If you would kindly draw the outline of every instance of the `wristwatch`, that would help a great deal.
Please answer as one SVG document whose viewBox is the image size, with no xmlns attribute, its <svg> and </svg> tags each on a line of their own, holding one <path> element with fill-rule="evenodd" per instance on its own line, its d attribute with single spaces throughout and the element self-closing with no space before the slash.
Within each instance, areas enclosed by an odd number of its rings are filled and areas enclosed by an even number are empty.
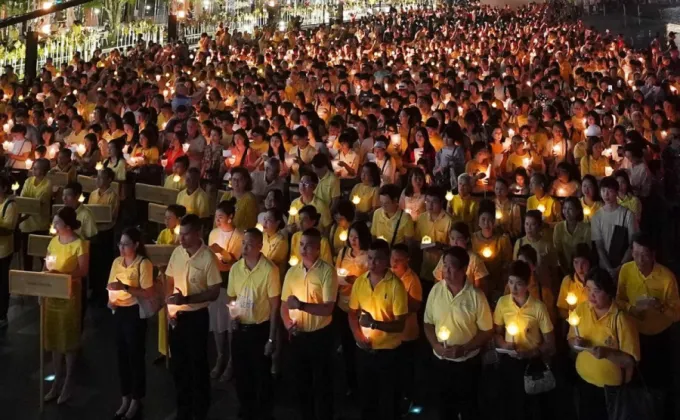
<svg viewBox="0 0 680 420">
<path fill-rule="evenodd" d="M 377 326 L 377 325 L 375 321 L 370 324 L 370 329 L 375 330 Z"/>
<path fill-rule="evenodd" d="M 124 285 L 124 289 L 126 292 L 130 292 L 129 291 L 130 286 L 126 284 L 122 284 Z"/>
</svg>

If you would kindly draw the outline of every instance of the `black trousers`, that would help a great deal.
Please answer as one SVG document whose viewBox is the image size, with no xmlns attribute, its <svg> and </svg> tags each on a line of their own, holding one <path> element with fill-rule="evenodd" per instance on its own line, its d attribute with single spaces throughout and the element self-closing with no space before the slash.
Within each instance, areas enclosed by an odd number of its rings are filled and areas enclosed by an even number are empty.
<svg viewBox="0 0 680 420">
<path fill-rule="evenodd" d="M 524 375 L 527 368 L 531 362 L 530 370 L 533 366 L 540 367 L 543 362 L 540 360 L 521 360 L 510 357 L 502 354 L 500 362 L 503 386 L 503 394 L 505 419 L 512 420 L 519 420 L 532 419 L 539 420 L 552 417 L 551 403 L 555 400 L 552 398 L 555 390 L 537 395 L 527 395 L 524 389 Z"/>
<path fill-rule="evenodd" d="M 675 409 L 674 398 L 671 397 L 673 389 L 672 361 L 674 360 L 673 351 L 673 342 L 671 338 L 671 329 L 669 328 L 664 331 L 655 335 L 639 334 L 641 358 L 639 364 L 639 372 L 653 396 L 654 406 L 655 412 L 659 420 L 661 420 L 673 418 L 673 414 Z"/>
<path fill-rule="evenodd" d="M 605 394 L 605 389 L 588 383 L 579 377 L 578 380 L 578 393 L 579 397 L 578 414 L 579 420 L 608 420 L 609 417 L 607 412 Z"/>
<path fill-rule="evenodd" d="M 116 307 L 114 314 L 118 368 L 121 392 L 122 396 L 129 396 L 137 401 L 145 396 L 146 380 L 145 347 L 147 324 L 146 320 L 139 317 L 139 308 L 137 304 L 129 307 Z"/>
<path fill-rule="evenodd" d="M 171 354 L 171 368 L 176 390 L 177 412 L 176 420 L 205 420 L 208 413 L 211 393 L 208 362 L 207 357 L 207 345 L 209 333 L 209 315 L 207 307 L 196 311 L 181 312 L 177 314 L 175 326 L 169 329 L 169 342 Z"/>
<path fill-rule="evenodd" d="M 291 337 L 290 350 L 297 402 L 303 420 L 333 420 L 333 386 L 332 367 L 333 331 L 332 326 L 328 326 L 323 329 L 307 333 L 301 333 Z"/>
<path fill-rule="evenodd" d="M 271 358 L 264 355 L 264 349 L 269 338 L 270 322 L 254 325 L 240 325 L 232 334 L 232 364 L 234 368 L 235 387 L 240 404 L 240 417 L 245 420 L 266 420 L 272 418 L 272 395 Z"/>
<path fill-rule="evenodd" d="M 10 296 L 9 289 L 9 272 L 13 254 L 11 254 L 4 258 L 0 258 L 0 320 L 6 319 L 8 313 Z"/>
<path fill-rule="evenodd" d="M 414 390 L 415 380 L 415 370 L 418 359 L 419 341 L 417 340 L 413 340 L 411 341 L 403 341 L 399 349 L 399 354 L 400 358 L 399 363 L 399 372 L 400 376 L 399 380 L 400 384 L 400 396 L 411 401 L 415 400 Z"/>
<path fill-rule="evenodd" d="M 395 420 L 398 416 L 398 404 L 400 400 L 398 391 L 399 377 L 399 348 L 389 350 L 376 350 L 368 351 L 361 349 L 357 349 L 357 364 L 359 379 L 361 410 L 361 420 Z"/>
<path fill-rule="evenodd" d="M 357 390 L 356 351 L 356 343 L 350 327 L 349 325 L 348 314 L 336 306 L 334 310 L 333 319 L 333 323 L 338 333 L 342 347 L 342 353 L 347 386 L 348 390 Z"/>
<path fill-rule="evenodd" d="M 433 377 L 437 379 L 439 395 L 438 410 L 440 420 L 457 419 L 460 414 L 460 420 L 476 420 L 481 418 L 478 401 L 478 379 L 481 374 L 481 356 L 477 356 L 462 362 L 442 360 L 433 355 Z"/>
<path fill-rule="evenodd" d="M 108 296 L 106 285 L 108 278 L 111 265 L 114 259 L 114 228 L 105 231 L 101 231 L 91 239 L 90 256 L 89 288 L 92 293 L 91 297 L 93 302 L 101 306 L 106 303 Z"/>
</svg>

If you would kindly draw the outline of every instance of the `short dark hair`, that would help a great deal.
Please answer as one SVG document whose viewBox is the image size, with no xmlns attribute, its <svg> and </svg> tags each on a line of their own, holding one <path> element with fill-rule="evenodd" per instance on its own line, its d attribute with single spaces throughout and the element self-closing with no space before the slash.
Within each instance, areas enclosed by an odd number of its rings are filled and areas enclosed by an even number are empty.
<svg viewBox="0 0 680 420">
<path fill-rule="evenodd" d="M 217 207 L 217 211 L 218 210 L 222 211 L 225 214 L 229 216 L 233 216 L 235 214 L 236 210 L 236 200 L 233 196 L 231 199 L 221 201 Z"/>
<path fill-rule="evenodd" d="M 253 236 L 261 242 L 263 241 L 263 234 L 259 229 L 255 228 L 249 228 L 245 230 L 244 235 L 247 234 L 253 235 Z"/>
<path fill-rule="evenodd" d="M 308 215 L 315 222 L 315 226 L 318 225 L 319 219 L 320 221 L 321 216 L 317 209 L 312 205 L 306 205 L 299 209 L 298 214 L 300 215 L 304 213 Z"/>
<path fill-rule="evenodd" d="M 184 155 L 183 155 L 181 156 L 180 156 L 175 159 L 175 163 L 177 163 L 181 164 L 186 168 L 188 168 L 190 163 L 189 164 L 189 160 L 188 156 Z"/>
<path fill-rule="evenodd" d="M 390 248 L 388 242 L 382 239 L 375 239 L 371 244 L 369 248 L 369 251 L 376 251 L 382 254 L 385 258 L 389 259 L 390 252 Z"/>
<path fill-rule="evenodd" d="M 510 276 L 514 276 L 519 278 L 523 281 L 528 284 L 530 282 L 531 274 L 531 270 L 529 265 L 525 261 L 517 260 L 510 263 L 508 274 L 508 280 Z"/>
<path fill-rule="evenodd" d="M 392 252 L 399 252 L 407 256 L 408 257 L 410 257 L 409 251 L 409 247 L 406 244 L 402 243 L 398 243 L 400 244 L 395 244 L 391 249 Z"/>
<path fill-rule="evenodd" d="M 202 224 L 201 220 L 198 215 L 192 214 L 188 214 L 181 218 L 180 226 L 189 226 L 192 231 L 197 232 L 202 232 Z"/>
<path fill-rule="evenodd" d="M 302 236 L 305 236 L 313 238 L 320 242 L 322 236 L 319 230 L 315 228 L 311 228 L 307 229 L 302 232 Z"/>
<path fill-rule="evenodd" d="M 608 188 L 606 189 L 611 189 L 617 192 L 619 191 L 619 186 L 618 182 L 615 177 L 609 176 L 603 178 L 600 182 L 599 188 L 601 189 Z"/>
<path fill-rule="evenodd" d="M 592 266 L 592 251 L 590 247 L 587 243 L 578 243 L 575 248 L 574 252 L 572 256 L 572 261 L 577 258 L 583 258 L 587 259 Z"/>
<path fill-rule="evenodd" d="M 526 218 L 532 218 L 538 222 L 541 227 L 543 223 L 543 215 L 540 210 L 533 209 L 535 210 L 530 210 L 526 212 L 525 219 L 526 221 Z"/>
<path fill-rule="evenodd" d="M 596 287 L 604 291 L 609 297 L 613 299 L 616 295 L 616 285 L 612 277 L 607 270 L 603 269 L 599 267 L 595 267 L 589 271 L 586 277 L 586 280 L 595 283 Z"/>
<path fill-rule="evenodd" d="M 538 254 L 534 247 L 529 244 L 525 244 L 520 247 L 518 251 L 518 257 L 523 256 L 529 260 L 534 266 L 536 266 L 538 262 Z"/>
<path fill-rule="evenodd" d="M 448 256 L 454 258 L 457 262 L 456 268 L 461 269 L 467 269 L 470 259 L 469 255 L 466 249 L 457 246 L 453 246 L 445 251 L 444 256 L 443 254 L 442 260 Z"/>
<path fill-rule="evenodd" d="M 79 197 L 82 193 L 82 185 L 77 182 L 73 181 L 68 183 L 67 184 L 64 188 L 64 190 L 71 189 L 75 195 Z"/>
<path fill-rule="evenodd" d="M 174 214 L 177 218 L 182 219 L 186 214 L 186 209 L 184 206 L 176 204 L 170 204 L 166 209 L 166 211 L 169 211 Z"/>
<path fill-rule="evenodd" d="M 656 252 L 656 245 L 651 235 L 643 231 L 641 231 L 634 234 L 632 242 L 649 250 L 652 252 Z"/>
<path fill-rule="evenodd" d="M 354 220 L 355 216 L 355 205 L 350 201 L 346 199 L 340 199 L 336 204 L 333 209 L 333 215 L 339 215 L 343 217 L 350 222 Z"/>
<path fill-rule="evenodd" d="M 401 190 L 397 185 L 393 184 L 386 184 L 381 187 L 379 191 L 379 195 L 384 195 L 388 196 L 392 201 L 397 200 L 399 199 L 401 194 Z"/>
</svg>

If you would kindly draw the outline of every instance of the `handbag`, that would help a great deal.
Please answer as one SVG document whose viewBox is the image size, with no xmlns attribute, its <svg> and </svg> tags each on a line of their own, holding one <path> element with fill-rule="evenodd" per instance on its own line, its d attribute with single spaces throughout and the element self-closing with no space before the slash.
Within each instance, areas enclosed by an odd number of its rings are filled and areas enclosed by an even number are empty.
<svg viewBox="0 0 680 420">
<path fill-rule="evenodd" d="M 634 368 L 634 374 L 636 371 L 641 382 L 639 384 L 625 383 L 626 374 L 624 369 L 621 369 L 622 379 L 622 383 L 618 386 L 604 386 L 606 408 L 609 420 L 637 420 L 641 419 L 650 420 L 655 420 L 657 417 L 655 413 L 652 397 L 646 386 L 643 378 L 636 364 Z M 618 318 L 621 311 L 617 311 L 614 322 L 615 334 L 618 343 Z"/>
<path fill-rule="evenodd" d="M 618 267 L 621 263 L 630 246 L 628 229 L 626 226 L 626 221 L 629 216 L 630 212 L 627 208 L 620 226 L 615 224 L 608 252 L 609 261 L 612 267 Z"/>
<path fill-rule="evenodd" d="M 529 395 L 535 395 L 548 392 L 556 388 L 556 379 L 550 367 L 547 363 L 543 362 L 540 363 L 540 369 L 536 369 L 529 371 L 533 363 L 529 362 L 525 370 L 524 377 L 524 385 L 525 393 Z"/>
<path fill-rule="evenodd" d="M 139 309 L 139 315 L 141 319 L 146 319 L 155 315 L 162 307 L 164 303 L 164 291 L 162 282 L 158 278 L 154 279 L 152 287 L 153 291 L 152 295 L 148 297 L 137 297 L 137 301 Z M 140 267 L 142 259 L 137 266 L 138 278 L 140 275 Z"/>
</svg>

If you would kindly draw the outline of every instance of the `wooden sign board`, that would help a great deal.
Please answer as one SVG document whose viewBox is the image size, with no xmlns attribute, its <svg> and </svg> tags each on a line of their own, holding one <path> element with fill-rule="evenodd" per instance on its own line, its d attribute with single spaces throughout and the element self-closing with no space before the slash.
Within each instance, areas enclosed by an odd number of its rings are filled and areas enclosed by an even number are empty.
<svg viewBox="0 0 680 420">
<path fill-rule="evenodd" d="M 28 271 L 14 270 L 10 270 L 9 275 L 9 290 L 11 294 L 55 298 L 68 299 L 72 298 L 71 275 Z"/>
<path fill-rule="evenodd" d="M 111 207 L 106 205 L 92 204 L 85 204 L 84 206 L 88 208 L 92 211 L 95 223 L 110 223 L 112 220 L 112 211 Z M 62 204 L 57 204 L 52 206 L 52 214 L 55 214 L 65 206 Z"/>
<path fill-rule="evenodd" d="M 42 204 L 40 200 L 36 198 L 20 197 L 15 197 L 18 212 L 22 214 L 33 215 L 42 215 Z"/>
<path fill-rule="evenodd" d="M 47 177 L 49 179 L 50 179 L 53 187 L 64 187 L 68 184 L 69 180 L 69 174 L 65 172 L 48 172 Z"/>
<path fill-rule="evenodd" d="M 30 234 L 28 238 L 27 253 L 28 255 L 36 257 L 44 257 L 47 255 L 47 251 L 49 244 L 54 236 L 44 235 L 38 235 Z"/>
<path fill-rule="evenodd" d="M 84 193 L 90 193 L 97 189 L 96 181 L 96 177 L 90 177 L 83 175 L 78 175 L 77 180 L 81 185 Z M 111 182 L 111 186 L 115 191 L 119 191 L 119 184 L 116 182 Z"/>
<path fill-rule="evenodd" d="M 171 256 L 174 251 L 178 245 L 145 245 L 148 257 L 154 266 L 167 266 Z"/>
<path fill-rule="evenodd" d="M 137 200 L 138 200 L 167 205 L 176 204 L 177 196 L 180 191 L 147 184 L 137 183 L 135 186 L 135 195 Z"/>
<path fill-rule="evenodd" d="M 148 221 L 155 222 L 161 224 L 165 224 L 165 214 L 167 206 L 154 203 L 148 203 Z"/>
</svg>

